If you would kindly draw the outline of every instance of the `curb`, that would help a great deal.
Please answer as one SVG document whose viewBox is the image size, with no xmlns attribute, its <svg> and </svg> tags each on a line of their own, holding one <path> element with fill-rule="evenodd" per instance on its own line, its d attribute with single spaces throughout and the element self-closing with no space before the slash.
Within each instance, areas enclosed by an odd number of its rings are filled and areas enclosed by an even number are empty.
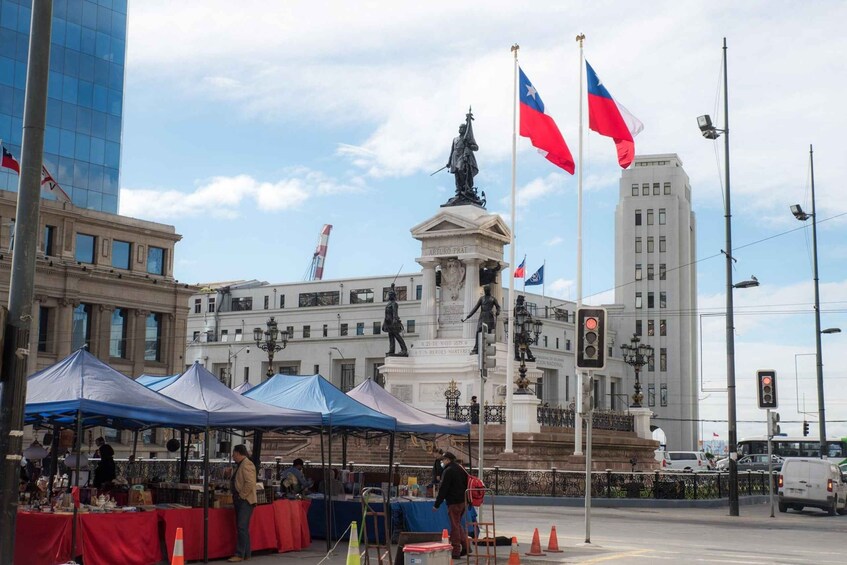
<svg viewBox="0 0 847 565">
<path fill-rule="evenodd" d="M 592 507 L 609 508 L 716 508 L 728 506 L 728 498 L 695 500 L 651 499 L 601 498 L 592 497 L 591 502 Z M 584 507 L 584 498 L 566 497 L 549 497 L 490 495 L 495 504 L 509 506 Z M 738 498 L 740 505 L 745 506 L 768 503 L 769 499 L 768 495 L 755 495 Z"/>
</svg>

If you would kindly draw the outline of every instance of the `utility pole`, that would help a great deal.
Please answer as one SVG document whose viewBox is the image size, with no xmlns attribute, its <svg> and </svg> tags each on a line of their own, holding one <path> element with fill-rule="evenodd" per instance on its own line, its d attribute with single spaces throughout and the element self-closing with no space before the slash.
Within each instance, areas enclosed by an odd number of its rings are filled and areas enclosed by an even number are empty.
<svg viewBox="0 0 847 565">
<path fill-rule="evenodd" d="M 18 480 L 22 451 L 24 404 L 26 397 L 26 358 L 29 346 L 29 329 L 33 314 L 32 310 L 37 247 L 39 233 L 40 196 L 46 111 L 52 12 L 53 0 L 33 0 L 24 110 L 21 161 L 9 295 L 8 312 L 3 343 L 3 361 L 0 377 L 3 387 L 0 403 L 0 465 L 2 469 L 0 508 L 0 562 L 11 562 L 14 551 L 18 497 Z"/>
</svg>

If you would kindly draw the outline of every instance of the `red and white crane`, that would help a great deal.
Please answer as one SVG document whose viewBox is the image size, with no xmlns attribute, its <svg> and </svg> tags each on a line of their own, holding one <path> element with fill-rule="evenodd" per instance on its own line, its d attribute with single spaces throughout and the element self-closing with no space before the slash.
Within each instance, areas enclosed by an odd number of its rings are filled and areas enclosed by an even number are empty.
<svg viewBox="0 0 847 565">
<path fill-rule="evenodd" d="M 318 244 L 315 250 L 307 275 L 307 280 L 311 281 L 322 280 L 325 260 L 327 252 L 329 236 L 333 226 L 329 224 L 325 224 L 322 228 L 319 238 Z"/>
</svg>

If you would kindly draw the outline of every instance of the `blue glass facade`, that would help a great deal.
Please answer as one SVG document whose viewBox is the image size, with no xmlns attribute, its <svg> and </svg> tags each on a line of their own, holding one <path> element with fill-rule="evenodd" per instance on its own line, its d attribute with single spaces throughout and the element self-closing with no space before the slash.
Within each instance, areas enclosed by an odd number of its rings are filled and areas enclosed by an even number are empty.
<svg viewBox="0 0 847 565">
<path fill-rule="evenodd" d="M 54 0 L 44 155 L 45 165 L 76 206 L 114 213 L 118 211 L 120 153 L 127 22 L 127 0 Z M 31 0 L 0 0 L 0 140 L 20 160 L 26 70 L 31 12 Z M 0 190 L 17 191 L 18 174 L 0 168 Z"/>
</svg>

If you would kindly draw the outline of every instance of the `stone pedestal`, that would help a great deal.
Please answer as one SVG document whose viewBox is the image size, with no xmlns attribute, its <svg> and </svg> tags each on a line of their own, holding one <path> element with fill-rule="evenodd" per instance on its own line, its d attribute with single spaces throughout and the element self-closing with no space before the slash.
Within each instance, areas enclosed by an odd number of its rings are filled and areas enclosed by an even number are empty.
<svg viewBox="0 0 847 565">
<path fill-rule="evenodd" d="M 638 438 L 652 439 L 652 432 L 650 429 L 650 421 L 653 414 L 652 411 L 647 408 L 641 407 L 643 408 L 630 408 L 629 411 L 634 418 L 634 430 Z"/>
<path fill-rule="evenodd" d="M 537 409 L 541 402 L 535 395 L 529 394 L 515 394 L 512 399 L 514 416 L 513 425 L 513 433 L 536 433 L 540 432 L 540 425 L 537 420 Z"/>
</svg>

